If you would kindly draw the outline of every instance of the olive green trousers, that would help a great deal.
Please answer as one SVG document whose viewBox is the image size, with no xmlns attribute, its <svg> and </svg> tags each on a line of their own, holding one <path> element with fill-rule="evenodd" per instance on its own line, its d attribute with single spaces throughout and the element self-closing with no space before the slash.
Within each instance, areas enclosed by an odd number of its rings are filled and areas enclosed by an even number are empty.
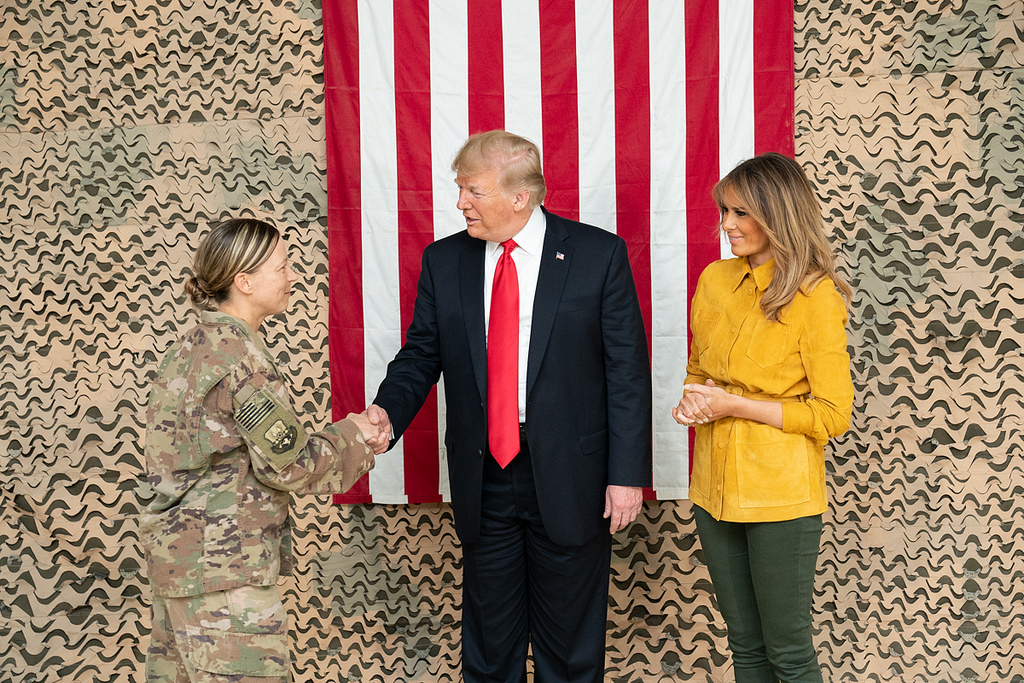
<svg viewBox="0 0 1024 683">
<path fill-rule="evenodd" d="M 812 638 L 811 610 L 817 557 L 823 525 L 821 514 L 780 522 L 740 523 L 718 521 L 702 509 L 694 506 L 697 529 L 720 609 L 727 626 L 736 683 L 822 683 L 822 676 Z"/>
</svg>

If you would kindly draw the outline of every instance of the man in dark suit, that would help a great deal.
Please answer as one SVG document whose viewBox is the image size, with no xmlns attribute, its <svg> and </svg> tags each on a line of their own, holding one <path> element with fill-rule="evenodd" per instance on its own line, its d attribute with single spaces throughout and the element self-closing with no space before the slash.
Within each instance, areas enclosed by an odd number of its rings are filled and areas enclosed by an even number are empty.
<svg viewBox="0 0 1024 683">
<path fill-rule="evenodd" d="M 466 682 L 525 681 L 527 648 L 532 642 L 536 682 L 603 680 L 611 536 L 634 520 L 642 505 L 642 488 L 651 482 L 651 379 L 645 330 L 623 240 L 608 232 L 559 217 L 539 207 L 546 191 L 537 146 L 503 130 L 470 136 L 452 164 L 467 230 L 429 245 L 424 251 L 414 313 L 403 347 L 391 363 L 368 415 L 396 440 L 408 426 L 443 372 L 448 422 L 445 440 L 456 530 L 463 545 L 463 675 Z"/>
</svg>

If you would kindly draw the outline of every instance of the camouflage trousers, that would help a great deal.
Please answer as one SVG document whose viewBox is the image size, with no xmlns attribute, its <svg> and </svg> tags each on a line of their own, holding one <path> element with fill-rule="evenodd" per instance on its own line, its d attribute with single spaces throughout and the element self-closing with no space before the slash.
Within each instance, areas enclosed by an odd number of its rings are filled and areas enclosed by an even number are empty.
<svg viewBox="0 0 1024 683">
<path fill-rule="evenodd" d="M 287 615 L 276 586 L 247 586 L 190 597 L 172 598 L 154 596 L 151 638 L 146 660 L 146 681 L 150 683 L 285 683 L 290 680 Z"/>
</svg>

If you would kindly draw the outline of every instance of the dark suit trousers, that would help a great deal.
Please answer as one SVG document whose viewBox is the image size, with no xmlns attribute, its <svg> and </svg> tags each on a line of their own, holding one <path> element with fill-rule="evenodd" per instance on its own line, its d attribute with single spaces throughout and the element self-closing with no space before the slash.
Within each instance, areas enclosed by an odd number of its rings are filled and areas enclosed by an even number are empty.
<svg viewBox="0 0 1024 683">
<path fill-rule="evenodd" d="M 523 438 L 520 453 L 503 471 L 489 454 L 485 455 L 480 538 L 474 543 L 464 545 L 463 636 L 463 675 L 466 683 L 511 683 L 525 681 L 528 645 L 532 642 L 535 683 L 575 682 L 601 682 L 604 676 L 605 640 L 610 565 L 611 535 L 604 532 L 580 547 L 555 545 L 549 538 L 540 517 L 529 451 Z"/>
</svg>

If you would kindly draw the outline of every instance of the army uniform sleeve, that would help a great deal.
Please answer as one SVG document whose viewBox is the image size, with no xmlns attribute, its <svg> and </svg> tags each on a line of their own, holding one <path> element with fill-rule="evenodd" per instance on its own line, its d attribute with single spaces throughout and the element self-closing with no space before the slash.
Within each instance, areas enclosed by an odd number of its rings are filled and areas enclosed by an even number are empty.
<svg viewBox="0 0 1024 683">
<path fill-rule="evenodd" d="M 364 474 L 375 466 L 373 452 L 366 444 L 360 429 L 350 420 L 342 420 L 317 433 L 307 433 L 292 409 L 282 382 L 262 373 L 256 373 L 245 380 L 234 394 L 232 401 L 235 420 L 239 433 L 248 446 L 254 474 L 261 482 L 274 489 L 300 493 L 341 493 L 347 490 Z"/>
</svg>

